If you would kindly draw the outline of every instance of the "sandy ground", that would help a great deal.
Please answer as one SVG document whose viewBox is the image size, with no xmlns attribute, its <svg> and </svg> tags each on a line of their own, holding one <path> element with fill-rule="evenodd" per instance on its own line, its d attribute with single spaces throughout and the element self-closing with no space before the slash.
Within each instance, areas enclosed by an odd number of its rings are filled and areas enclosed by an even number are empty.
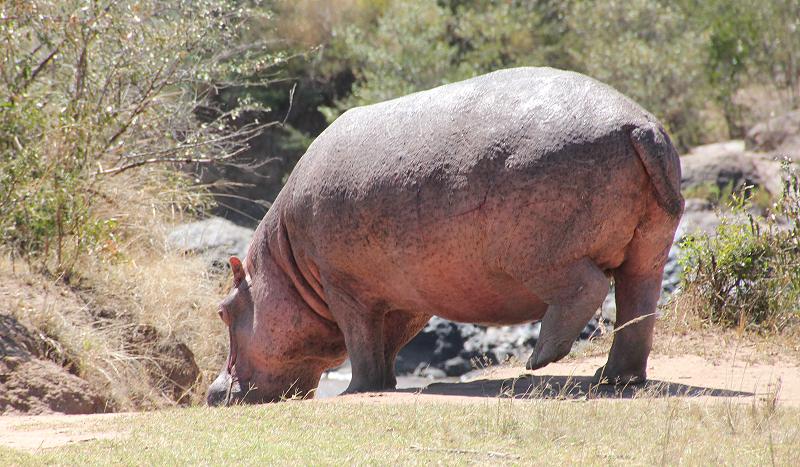
<svg viewBox="0 0 800 467">
<path fill-rule="evenodd" d="M 359 400 L 397 402 L 413 399 L 417 400 L 469 402 L 482 398 L 513 397 L 520 399 L 617 399 L 677 397 L 711 401 L 730 400 L 741 403 L 751 403 L 755 399 L 774 399 L 779 405 L 800 407 L 800 367 L 794 362 L 776 362 L 769 365 L 748 363 L 734 359 L 710 361 L 702 357 L 691 356 L 652 356 L 649 361 L 648 380 L 644 385 L 627 387 L 597 386 L 590 383 L 595 370 L 605 362 L 606 356 L 584 358 L 564 363 L 554 363 L 532 374 L 519 367 L 495 367 L 479 372 L 466 381 L 434 383 L 423 388 L 401 389 L 394 392 L 338 397 L 330 401 Z"/>
<path fill-rule="evenodd" d="M 75 415 L 0 416 L 0 446 L 31 452 L 77 443 L 101 439 L 109 439 L 124 435 L 124 432 L 109 432 L 94 428 L 95 422 L 125 415 L 120 413 L 113 414 Z"/>
<path fill-rule="evenodd" d="M 751 403 L 755 400 L 775 399 L 779 405 L 800 407 L 800 368 L 795 361 L 774 361 L 769 365 L 748 363 L 733 353 L 729 357 L 712 359 L 695 356 L 651 356 L 648 371 L 649 381 L 646 385 L 624 388 L 598 387 L 591 385 L 591 378 L 596 368 L 604 363 L 605 357 L 588 357 L 550 365 L 534 373 L 528 372 L 518 367 L 496 367 L 472 374 L 471 378 L 463 382 L 436 382 L 423 387 L 403 388 L 393 392 L 325 398 L 307 403 L 338 403 L 344 401 L 361 401 L 369 403 L 393 403 L 435 401 L 449 401 L 463 403 L 477 402 L 500 396 L 520 398 L 595 399 L 678 397 L 712 401 L 731 400 L 740 403 Z M 32 452 L 73 443 L 124 436 L 125 433 L 97 431 L 96 422 L 109 417 L 119 417 L 125 414 L 71 416 L 63 415 L 29 416 L 0 416 L 0 445 Z M 323 388 L 328 394 L 347 385 L 344 381 L 323 382 Z M 404 381 L 410 386 L 418 386 L 426 382 L 421 379 Z"/>
</svg>

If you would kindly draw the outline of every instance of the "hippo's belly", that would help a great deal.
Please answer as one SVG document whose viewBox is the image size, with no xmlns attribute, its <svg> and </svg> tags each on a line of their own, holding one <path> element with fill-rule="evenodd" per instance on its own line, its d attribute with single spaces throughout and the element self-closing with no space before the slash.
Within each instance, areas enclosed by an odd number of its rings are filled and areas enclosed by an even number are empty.
<svg viewBox="0 0 800 467">
<path fill-rule="evenodd" d="M 452 321 L 488 325 L 509 325 L 526 323 L 542 319 L 547 309 L 547 305 L 534 295 L 522 284 L 505 275 L 502 279 L 497 279 L 491 284 L 486 284 L 486 288 L 472 287 L 454 287 L 449 283 L 442 284 L 437 290 L 426 290 L 421 296 L 422 300 L 415 304 L 417 311 L 435 315 Z"/>
</svg>

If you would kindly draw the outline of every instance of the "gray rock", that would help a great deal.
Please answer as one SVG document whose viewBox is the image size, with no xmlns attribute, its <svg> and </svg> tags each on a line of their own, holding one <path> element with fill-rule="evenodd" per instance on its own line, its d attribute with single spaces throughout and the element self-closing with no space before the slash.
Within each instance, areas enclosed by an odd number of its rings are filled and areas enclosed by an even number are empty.
<svg viewBox="0 0 800 467">
<path fill-rule="evenodd" d="M 730 186 L 738 189 L 745 185 L 761 186 L 762 180 L 752 156 L 744 152 L 743 141 L 707 145 L 696 148 L 681 158 L 682 173 L 681 184 L 682 190 L 685 192 L 708 185 L 715 185 L 721 189 Z"/>
<path fill-rule="evenodd" d="M 447 376 L 460 376 L 472 371 L 472 363 L 468 360 L 460 356 L 449 359 L 444 362 L 443 369 Z"/>
<path fill-rule="evenodd" d="M 796 161 L 800 161 L 800 110 L 795 110 L 770 119 L 756 125 L 747 132 L 745 143 L 748 150 L 773 153 L 787 156 Z"/>
<path fill-rule="evenodd" d="M 244 257 L 250 242 L 253 236 L 254 230 L 239 226 L 225 219 L 214 217 L 178 226 L 167 235 L 167 245 L 169 249 L 207 256 L 210 261 L 226 264 L 229 257 L 233 255 Z"/>
<path fill-rule="evenodd" d="M 532 351 L 538 338 L 541 325 L 539 322 L 515 326 L 487 327 L 468 324 L 454 323 L 435 316 L 428 324 L 398 355 L 396 370 L 397 374 L 410 374 L 427 377 L 461 376 L 469 372 L 475 367 L 481 367 L 496 364 L 511 358 L 526 359 Z M 609 330 L 613 322 L 599 313 L 586 326 L 581 334 L 581 339 L 585 340 L 600 335 L 604 329 Z"/>
<path fill-rule="evenodd" d="M 706 200 L 693 198 L 695 199 L 686 199 L 685 210 L 683 216 L 675 235 L 675 242 L 679 241 L 687 234 L 701 233 L 714 234 L 721 221 L 720 217 L 712 204 Z"/>
<path fill-rule="evenodd" d="M 681 184 L 683 192 L 690 195 L 694 191 L 713 185 L 721 190 L 727 187 L 739 190 L 746 185 L 765 189 L 771 194 L 775 195 L 780 193 L 782 185 L 780 177 L 780 164 L 773 155 L 746 151 L 744 142 L 740 140 L 736 140 L 700 146 L 695 148 L 681 158 L 682 174 Z"/>
<path fill-rule="evenodd" d="M 743 154 L 746 150 L 746 144 L 744 140 L 731 140 L 697 146 L 690 149 L 688 153 L 682 157 L 694 157 L 698 156 L 703 157 L 720 157 Z"/>
</svg>

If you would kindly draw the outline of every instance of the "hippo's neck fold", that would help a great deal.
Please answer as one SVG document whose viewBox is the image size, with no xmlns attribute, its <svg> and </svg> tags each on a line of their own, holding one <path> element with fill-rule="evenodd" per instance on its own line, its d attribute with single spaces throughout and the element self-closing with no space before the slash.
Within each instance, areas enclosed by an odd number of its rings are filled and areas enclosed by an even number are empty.
<svg viewBox="0 0 800 467">
<path fill-rule="evenodd" d="M 335 325 L 335 320 L 331 314 L 324 298 L 324 292 L 321 285 L 317 268 L 293 248 L 286 226 L 278 212 L 278 206 L 274 205 L 259 226 L 253 238 L 263 239 L 259 242 L 254 241 L 248 256 L 248 261 L 255 269 L 259 269 L 267 261 L 273 262 L 285 276 L 294 288 L 302 301 L 312 312 L 330 323 Z"/>
</svg>

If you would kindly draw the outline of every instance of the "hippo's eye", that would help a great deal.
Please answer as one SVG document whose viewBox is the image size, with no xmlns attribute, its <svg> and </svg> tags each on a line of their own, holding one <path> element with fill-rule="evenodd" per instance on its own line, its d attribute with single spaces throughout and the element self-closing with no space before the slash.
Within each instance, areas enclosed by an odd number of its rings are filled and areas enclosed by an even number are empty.
<svg viewBox="0 0 800 467">
<path fill-rule="evenodd" d="M 220 308 L 217 314 L 221 317 L 220 318 L 226 325 L 230 326 L 231 322 L 230 315 L 228 311 L 224 308 Z"/>
</svg>

